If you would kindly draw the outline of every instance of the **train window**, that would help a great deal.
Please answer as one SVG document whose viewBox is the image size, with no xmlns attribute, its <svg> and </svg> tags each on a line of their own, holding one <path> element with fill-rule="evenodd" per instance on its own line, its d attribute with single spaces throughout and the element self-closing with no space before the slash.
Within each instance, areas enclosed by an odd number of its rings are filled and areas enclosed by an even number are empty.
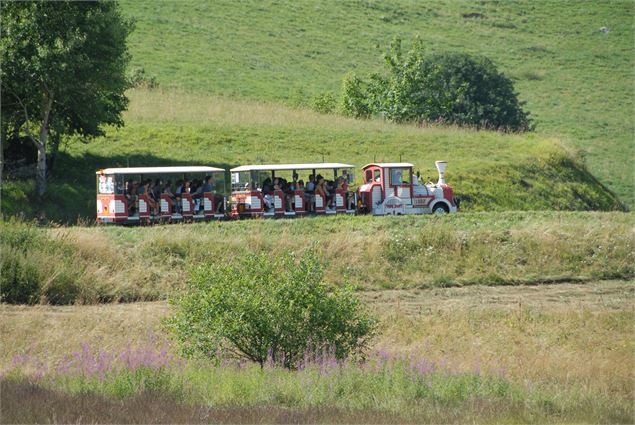
<svg viewBox="0 0 635 425">
<path fill-rule="evenodd" d="M 390 171 L 390 175 L 391 185 L 396 185 L 409 184 L 410 180 L 410 174 L 408 168 L 392 168 Z"/>
<path fill-rule="evenodd" d="M 380 182 L 381 180 L 381 173 L 379 169 L 375 169 L 377 170 L 374 170 L 374 181 L 376 182 Z"/>
<path fill-rule="evenodd" d="M 98 184 L 99 193 L 102 194 L 113 194 L 115 190 L 115 184 L 114 186 L 113 176 L 100 175 L 98 178 L 99 179 Z"/>
<path fill-rule="evenodd" d="M 365 177 L 365 182 L 368 183 L 372 182 L 373 178 L 373 175 L 372 170 L 366 170 Z"/>
</svg>

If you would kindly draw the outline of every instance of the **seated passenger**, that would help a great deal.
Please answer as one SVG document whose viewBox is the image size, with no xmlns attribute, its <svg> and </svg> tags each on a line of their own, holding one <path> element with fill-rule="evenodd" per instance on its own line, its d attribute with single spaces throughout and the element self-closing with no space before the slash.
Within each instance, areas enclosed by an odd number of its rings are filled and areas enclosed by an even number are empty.
<svg viewBox="0 0 635 425">
<path fill-rule="evenodd" d="M 297 179 L 298 175 L 294 173 L 292 181 L 286 185 L 284 189 L 285 193 L 286 207 L 287 211 L 294 211 L 295 195 L 295 191 L 298 190 L 298 183 Z"/>
<path fill-rule="evenodd" d="M 203 183 L 202 188 L 202 192 L 205 193 L 211 193 L 214 191 L 214 187 L 212 181 L 212 177 L 210 176 L 206 176 Z"/>
<path fill-rule="evenodd" d="M 173 192 L 172 191 L 172 186 L 170 181 L 168 179 L 165 184 L 163 188 L 163 194 L 164 194 L 170 197 L 170 200 L 172 208 L 175 208 L 176 204 L 176 198 Z"/>
<path fill-rule="evenodd" d="M 158 202 L 160 200 L 160 196 L 163 190 L 164 186 L 163 182 L 161 179 L 157 179 L 156 178 L 155 183 L 153 190 L 153 195 L 154 199 Z"/>
<path fill-rule="evenodd" d="M 267 195 L 271 195 L 273 192 L 273 186 L 270 178 L 267 178 L 263 181 L 262 186 L 262 190 L 263 194 Z"/>
<path fill-rule="evenodd" d="M 320 176 L 318 177 L 320 177 L 317 184 L 315 188 L 315 196 L 319 196 L 321 197 L 323 201 L 323 205 L 326 205 L 328 198 L 324 179 Z"/>
<path fill-rule="evenodd" d="M 131 217 L 136 211 L 136 205 L 138 197 L 137 192 L 137 184 L 131 180 L 129 180 L 126 185 L 126 190 L 125 195 L 127 200 L 128 208 L 128 213 Z"/>
<path fill-rule="evenodd" d="M 315 177 L 312 173 L 309 177 L 308 183 L 306 184 L 304 197 L 306 206 L 306 210 L 310 212 L 314 210 L 313 205 L 314 198 L 313 198 L 315 190 Z"/>
</svg>

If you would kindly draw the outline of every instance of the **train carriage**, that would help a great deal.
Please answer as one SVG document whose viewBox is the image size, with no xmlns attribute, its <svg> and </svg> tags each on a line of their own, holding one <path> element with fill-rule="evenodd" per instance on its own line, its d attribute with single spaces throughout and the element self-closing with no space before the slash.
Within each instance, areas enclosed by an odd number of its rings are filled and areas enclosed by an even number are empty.
<svg viewBox="0 0 635 425">
<path fill-rule="evenodd" d="M 175 167 L 146 167 L 112 168 L 101 169 L 96 172 L 97 184 L 97 196 L 96 205 L 98 222 L 105 223 L 134 224 L 138 223 L 204 220 L 223 218 L 226 202 L 225 169 L 206 166 L 177 166 Z M 165 184 L 174 184 L 179 180 L 184 182 L 198 180 L 206 190 L 192 193 L 184 191 L 176 196 L 176 185 L 171 188 L 175 193 L 164 193 Z M 163 186 L 154 193 L 146 193 L 143 183 L 150 180 Z"/>
<path fill-rule="evenodd" d="M 322 214 L 355 213 L 356 193 L 348 189 L 353 182 L 353 165 L 340 163 L 309 163 L 305 164 L 269 164 L 245 165 L 231 169 L 231 217 L 290 217 L 308 214 Z M 307 188 L 312 175 L 316 185 L 321 177 L 333 184 L 341 182 L 340 187 L 331 188 L 325 195 Z M 283 183 L 276 186 L 277 179 Z M 304 183 L 301 188 L 300 183 Z"/>
</svg>

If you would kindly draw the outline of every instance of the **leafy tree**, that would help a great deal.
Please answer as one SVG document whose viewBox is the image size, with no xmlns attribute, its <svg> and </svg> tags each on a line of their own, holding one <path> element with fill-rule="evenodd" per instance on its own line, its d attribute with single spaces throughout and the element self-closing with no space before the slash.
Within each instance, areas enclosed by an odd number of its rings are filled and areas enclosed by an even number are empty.
<svg viewBox="0 0 635 425">
<path fill-rule="evenodd" d="M 170 301 L 176 306 L 176 313 L 168 322 L 168 327 L 173 331 L 185 355 L 203 354 L 213 358 L 228 356 L 247 359 L 263 365 L 269 359 L 288 368 L 296 368 L 307 353 L 328 350 L 339 359 L 358 354 L 362 354 L 375 330 L 376 321 L 365 309 L 350 288 L 335 288 L 322 283 L 322 270 L 316 258 L 310 255 L 296 261 L 292 254 L 287 253 L 273 257 L 251 254 L 232 263 L 210 264 L 197 268 L 186 291 Z"/>
<path fill-rule="evenodd" d="M 526 131 L 531 129 L 529 114 L 522 109 L 523 103 L 518 100 L 512 81 L 499 71 L 489 59 L 460 53 L 426 54 L 425 48 L 420 39 L 415 40 L 413 48 L 405 54 L 402 50 L 401 39 L 394 39 L 390 51 L 385 57 L 389 72 L 387 77 L 372 76 L 365 90 L 343 90 L 343 97 L 347 104 L 365 104 L 371 113 L 383 116 L 397 122 L 444 122 L 458 125 L 509 131 Z M 356 80 L 354 87 L 362 87 L 364 83 Z M 351 114 L 357 116 L 362 114 Z"/>
<path fill-rule="evenodd" d="M 62 136 L 75 134 L 84 137 L 101 135 L 103 124 L 123 125 L 121 114 L 129 102 L 123 93 L 129 86 L 125 72 L 129 59 L 126 43 L 127 37 L 132 30 L 132 23 L 122 17 L 118 4 L 110 1 L 88 2 L 61 1 L 55 2 L 3 2 L 0 6 L 2 24 L 0 36 L 2 109 L 2 137 L 6 137 L 8 128 L 14 135 L 25 134 L 38 148 L 37 179 L 37 191 L 40 198 L 46 191 L 47 147 L 55 157 Z"/>
</svg>

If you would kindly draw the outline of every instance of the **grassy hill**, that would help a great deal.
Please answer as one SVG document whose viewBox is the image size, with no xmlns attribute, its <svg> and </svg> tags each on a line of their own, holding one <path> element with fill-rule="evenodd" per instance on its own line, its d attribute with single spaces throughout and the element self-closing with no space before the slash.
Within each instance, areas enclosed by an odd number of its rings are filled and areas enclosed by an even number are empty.
<svg viewBox="0 0 635 425">
<path fill-rule="evenodd" d="M 54 220 L 73 220 L 79 216 L 92 221 L 95 213 L 95 169 L 114 166 L 213 164 L 227 169 L 245 163 L 343 161 L 359 167 L 373 161 L 410 160 L 425 176 L 436 178 L 435 159 L 448 160 L 447 178 L 461 198 L 463 211 L 548 210 L 609 210 L 621 208 L 618 199 L 609 192 L 583 167 L 578 159 L 555 140 L 534 134 L 510 135 L 453 128 L 419 127 L 390 124 L 379 120 L 361 121 L 268 103 L 228 100 L 223 98 L 177 92 L 135 90 L 130 93 L 131 108 L 126 115 L 127 125 L 120 129 L 109 129 L 107 136 L 89 144 L 70 144 L 59 159 L 57 177 L 51 185 L 45 205 L 47 217 Z M 4 213 L 34 215 L 39 206 L 29 199 L 30 184 L 19 183 L 6 185 Z M 358 168 L 356 179 L 362 179 Z"/>
<path fill-rule="evenodd" d="M 125 12 L 137 20 L 137 28 L 130 39 L 134 65 L 143 67 L 165 87 L 176 87 L 190 92 L 301 104 L 308 104 L 313 96 L 328 91 L 337 92 L 343 75 L 350 70 L 361 74 L 381 70 L 383 53 L 393 36 L 401 36 L 406 43 L 418 34 L 431 51 L 462 51 L 489 56 L 508 75 L 515 80 L 517 89 L 538 124 L 538 134 L 560 137 L 571 148 L 580 149 L 591 172 L 630 206 L 634 208 L 633 141 L 634 55 L 633 4 L 629 1 L 553 1 L 475 2 L 444 0 L 429 2 L 393 1 L 381 2 L 359 0 L 346 2 L 275 1 L 213 2 L 188 1 L 172 2 L 122 2 Z M 609 32 L 598 31 L 606 26 Z"/>
<path fill-rule="evenodd" d="M 138 22 L 130 41 L 133 66 L 141 66 L 159 81 L 160 90 L 130 92 L 131 104 L 123 130 L 108 129 L 107 136 L 87 145 L 70 143 L 63 148 L 45 205 L 46 216 L 60 221 L 94 217 L 94 169 L 107 166 L 208 163 L 227 166 L 248 162 L 346 160 L 358 166 L 373 160 L 410 160 L 426 175 L 434 176 L 433 160 L 443 158 L 449 161 L 448 177 L 464 201 L 465 210 L 570 209 L 616 209 L 622 206 L 606 189 L 615 192 L 626 206 L 634 207 L 632 121 L 633 44 L 632 9 L 630 3 L 499 2 L 469 3 L 451 1 L 426 4 L 403 2 L 357 2 L 338 3 L 284 2 L 258 3 L 240 2 L 122 2 L 125 12 Z M 376 120 L 358 121 L 310 112 L 306 108 L 313 96 L 338 89 L 343 74 L 351 69 L 361 74 L 381 70 L 381 57 L 391 39 L 398 34 L 407 41 L 419 34 L 433 51 L 458 50 L 487 55 L 516 80 L 517 87 L 539 125 L 536 133 L 517 136 L 450 128 L 420 128 L 394 125 Z M 32 182 L 6 182 L 3 188 L 3 213 L 33 215 L 39 207 L 30 197 Z M 610 28 L 608 33 L 597 31 L 602 25 Z"/>
</svg>

